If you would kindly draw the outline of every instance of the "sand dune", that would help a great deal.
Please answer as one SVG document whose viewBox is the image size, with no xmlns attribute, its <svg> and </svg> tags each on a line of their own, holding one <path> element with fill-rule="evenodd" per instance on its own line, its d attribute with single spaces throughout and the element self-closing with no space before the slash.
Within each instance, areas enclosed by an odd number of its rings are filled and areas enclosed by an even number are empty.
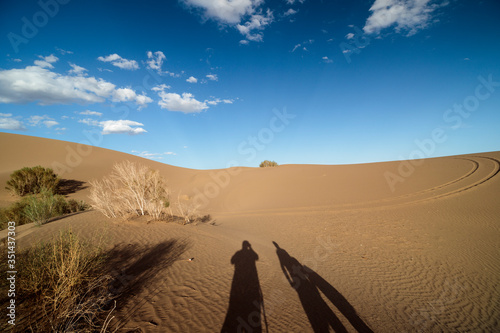
<svg viewBox="0 0 500 333">
<path fill-rule="evenodd" d="M 4 184 L 11 172 L 24 166 L 57 166 L 64 171 L 62 178 L 78 181 L 80 185 L 70 197 L 85 199 L 88 194 L 87 182 L 109 173 L 114 163 L 124 160 L 137 161 L 159 170 L 167 180 L 173 195 L 182 194 L 202 205 L 201 213 L 211 213 L 216 225 L 205 224 L 182 226 L 172 223 L 110 220 L 93 210 L 48 223 L 40 228 L 21 226 L 19 245 L 24 246 L 69 227 L 83 235 L 89 235 L 97 231 L 105 233 L 109 246 L 120 245 L 113 273 L 116 277 L 127 276 L 122 286 L 128 292 L 118 301 L 115 324 L 120 324 L 121 331 L 136 329 L 146 332 L 217 332 L 224 328 L 234 331 L 242 327 L 251 332 L 373 331 L 384 332 L 500 331 L 500 176 L 500 152 L 483 153 L 421 160 L 418 166 L 403 168 L 401 162 L 334 166 L 322 165 L 285 165 L 274 168 L 238 168 L 219 170 L 192 170 L 167 165 L 126 154 L 95 147 L 91 148 L 67 142 L 0 133 L 0 182 Z M 15 200 L 1 187 L 0 204 L 5 205 Z M 401 177 L 391 190 L 386 178 L 388 172 Z"/>
</svg>

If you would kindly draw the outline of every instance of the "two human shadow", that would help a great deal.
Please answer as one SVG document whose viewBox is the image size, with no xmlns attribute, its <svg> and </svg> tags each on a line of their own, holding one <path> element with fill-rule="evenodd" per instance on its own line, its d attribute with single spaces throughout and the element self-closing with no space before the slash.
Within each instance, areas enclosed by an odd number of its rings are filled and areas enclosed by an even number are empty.
<svg viewBox="0 0 500 333">
<path fill-rule="evenodd" d="M 273 242 L 284 275 L 292 288 L 296 291 L 303 308 L 314 332 L 328 332 L 332 329 L 336 332 L 347 332 L 346 328 L 323 298 L 321 293 L 334 305 L 358 332 L 373 332 L 365 322 L 359 317 L 354 308 L 340 292 L 309 267 L 303 265 L 275 242 Z M 263 320 L 267 332 L 268 328 L 263 296 L 260 286 L 256 264 L 258 256 L 248 241 L 244 241 L 241 249 L 234 254 L 231 261 L 235 268 L 230 295 L 229 306 L 221 332 L 262 332 L 263 328 L 262 322 Z"/>
</svg>

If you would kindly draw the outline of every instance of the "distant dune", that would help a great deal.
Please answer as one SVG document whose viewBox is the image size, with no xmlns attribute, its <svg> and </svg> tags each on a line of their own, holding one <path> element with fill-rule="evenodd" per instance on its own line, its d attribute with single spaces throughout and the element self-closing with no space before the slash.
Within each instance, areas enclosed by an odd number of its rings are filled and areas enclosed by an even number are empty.
<svg viewBox="0 0 500 333">
<path fill-rule="evenodd" d="M 43 239 L 68 226 L 85 235 L 104 229 L 110 246 L 123 245 L 135 249 L 128 262 L 141 261 L 148 250 L 168 240 L 184 244 L 165 266 L 117 304 L 117 321 L 125 329 L 139 328 L 146 332 L 217 332 L 224 327 L 231 331 L 243 327 L 248 331 L 293 332 L 334 330 L 387 332 L 442 331 L 500 331 L 500 151 L 405 162 L 400 161 L 352 165 L 284 165 L 274 168 L 236 168 L 216 170 L 195 170 L 171 166 L 124 153 L 66 142 L 12 134 L 0 133 L 0 184 L 4 184 L 13 171 L 22 167 L 40 165 L 53 168 L 62 178 L 81 182 L 80 188 L 69 197 L 87 200 L 89 181 L 109 174 L 114 163 L 126 160 L 142 163 L 159 170 L 167 180 L 173 196 L 184 195 L 200 204 L 202 213 L 210 213 L 216 226 L 207 224 L 182 226 L 173 223 L 109 220 L 93 210 L 51 222 L 39 228 L 24 226 L 18 243 L 22 246 Z M 0 190 L 0 205 L 4 207 L 15 200 L 1 185 Z M 145 269 L 136 269 L 131 274 L 138 279 L 146 276 Z M 256 293 L 240 294 L 241 285 L 249 286 Z M 263 302 L 265 311 L 259 310 Z"/>
</svg>

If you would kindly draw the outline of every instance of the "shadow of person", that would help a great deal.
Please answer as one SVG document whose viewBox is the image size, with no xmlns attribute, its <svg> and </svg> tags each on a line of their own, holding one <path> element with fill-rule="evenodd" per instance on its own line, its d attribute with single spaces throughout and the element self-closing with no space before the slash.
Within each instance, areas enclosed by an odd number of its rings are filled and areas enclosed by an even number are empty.
<svg viewBox="0 0 500 333">
<path fill-rule="evenodd" d="M 296 291 L 299 297 L 300 301 L 309 320 L 314 332 L 330 332 L 330 327 L 336 332 L 348 332 L 344 326 L 321 296 L 319 291 L 315 284 L 310 280 L 307 269 L 295 258 L 290 256 L 287 251 L 279 247 L 278 243 L 274 242 L 273 243 L 277 249 L 277 253 L 283 273 L 290 284 Z"/>
<path fill-rule="evenodd" d="M 309 281 L 315 285 L 331 302 L 343 315 L 351 324 L 358 332 L 374 333 L 361 318 L 357 314 L 354 308 L 347 300 L 342 294 L 331 285 L 318 274 L 308 267 L 304 266 L 305 269 L 308 275 Z"/>
<path fill-rule="evenodd" d="M 226 316 L 221 332 L 262 332 L 261 310 L 263 310 L 263 298 L 260 286 L 257 270 L 256 263 L 258 256 L 254 251 L 248 241 L 243 241 L 242 249 L 236 252 L 231 259 L 231 262 L 234 266 L 234 274 L 231 287 L 228 310 Z"/>
</svg>

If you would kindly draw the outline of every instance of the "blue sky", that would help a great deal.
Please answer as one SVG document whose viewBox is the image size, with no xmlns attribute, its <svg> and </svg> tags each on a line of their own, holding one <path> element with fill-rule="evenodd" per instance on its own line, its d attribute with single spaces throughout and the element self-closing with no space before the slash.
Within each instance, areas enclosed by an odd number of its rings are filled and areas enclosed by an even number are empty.
<svg viewBox="0 0 500 333">
<path fill-rule="evenodd" d="M 345 164 L 440 156 L 500 150 L 500 2 L 494 1 L 369 0 L 365 1 L 263 0 L 96 1 L 60 0 L 19 1 L 5 0 L 0 3 L 0 131 L 90 144 L 137 155 L 178 166 L 201 169 L 223 168 L 232 165 L 257 166 L 262 160 L 270 159 L 282 164 Z"/>
</svg>

